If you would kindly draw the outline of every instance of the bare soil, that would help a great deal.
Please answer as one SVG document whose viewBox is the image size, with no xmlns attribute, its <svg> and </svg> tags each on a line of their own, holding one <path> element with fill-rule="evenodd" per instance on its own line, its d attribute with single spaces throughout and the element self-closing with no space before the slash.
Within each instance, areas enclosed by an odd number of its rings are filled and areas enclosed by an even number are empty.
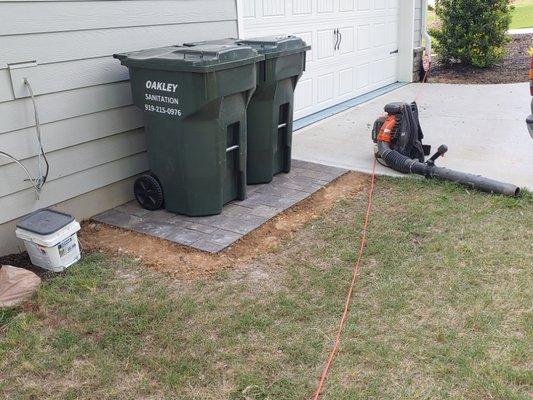
<svg viewBox="0 0 533 400">
<path fill-rule="evenodd" d="M 319 217 L 329 210 L 339 198 L 353 197 L 367 185 L 368 176 L 360 173 L 348 172 L 298 204 L 283 212 L 221 252 L 215 254 L 204 252 L 151 236 L 90 221 L 84 223 L 79 237 L 84 249 L 89 251 L 100 250 L 113 254 L 126 255 L 136 258 L 144 265 L 183 279 L 190 279 L 200 276 L 210 275 L 224 269 L 235 267 L 275 248 L 284 240 L 291 237 L 308 222 Z"/>
<path fill-rule="evenodd" d="M 529 48 L 533 47 L 533 34 L 523 34 L 519 35 L 512 35 L 511 40 L 506 46 L 506 54 L 504 58 L 493 67 L 482 69 L 462 64 L 446 65 L 440 64 L 438 59 L 433 63 L 428 82 L 435 83 L 487 84 L 517 83 L 528 81 L 528 76 L 531 57 L 528 52 Z"/>
</svg>

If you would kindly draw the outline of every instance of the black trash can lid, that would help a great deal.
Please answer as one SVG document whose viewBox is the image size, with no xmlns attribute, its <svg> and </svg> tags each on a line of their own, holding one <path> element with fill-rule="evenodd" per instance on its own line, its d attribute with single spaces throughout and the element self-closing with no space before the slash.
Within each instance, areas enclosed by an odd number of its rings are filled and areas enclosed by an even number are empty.
<svg viewBox="0 0 533 400">
<path fill-rule="evenodd" d="M 159 70 L 186 72 L 198 72 L 203 73 L 232 68 L 253 63 L 264 58 L 249 46 L 244 46 L 233 43 L 223 44 L 205 43 L 194 47 L 176 46 L 163 47 L 118 54 L 114 54 L 113 57 L 119 59 L 124 66 Z"/>
<path fill-rule="evenodd" d="M 266 59 L 278 57 L 307 51 L 311 48 L 299 37 L 291 35 L 280 35 L 276 36 L 271 36 L 254 38 L 239 40 L 238 43 L 242 45 L 249 46 L 255 49 L 259 54 L 263 54 Z"/>
<path fill-rule="evenodd" d="M 17 224 L 17 228 L 23 229 L 40 235 L 48 235 L 56 232 L 64 227 L 74 221 L 74 216 L 51 209 L 40 209 L 29 214 L 21 219 Z"/>
</svg>

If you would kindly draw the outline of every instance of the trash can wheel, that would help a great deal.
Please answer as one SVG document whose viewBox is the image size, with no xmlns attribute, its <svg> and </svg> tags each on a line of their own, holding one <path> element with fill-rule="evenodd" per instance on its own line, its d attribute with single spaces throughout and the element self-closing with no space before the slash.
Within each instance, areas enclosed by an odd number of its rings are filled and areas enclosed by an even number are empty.
<svg viewBox="0 0 533 400">
<path fill-rule="evenodd" d="M 153 211 L 159 209 L 163 206 L 163 201 L 164 201 L 162 188 L 158 180 L 152 175 L 144 174 L 136 179 L 134 183 L 134 195 L 139 204 L 145 209 Z"/>
</svg>

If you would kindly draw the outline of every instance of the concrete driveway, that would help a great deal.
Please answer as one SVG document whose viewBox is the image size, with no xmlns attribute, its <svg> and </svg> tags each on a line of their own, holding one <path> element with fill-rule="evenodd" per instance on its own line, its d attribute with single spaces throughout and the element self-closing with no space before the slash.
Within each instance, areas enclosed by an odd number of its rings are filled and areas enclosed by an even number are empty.
<svg viewBox="0 0 533 400">
<path fill-rule="evenodd" d="M 425 135 L 425 144 L 431 144 L 435 150 L 440 144 L 448 145 L 449 150 L 445 158 L 438 161 L 439 165 L 512 183 L 533 190 L 533 144 L 526 127 L 525 120 L 530 106 L 529 83 L 489 85 L 415 84 L 407 85 L 360 105 L 296 131 L 293 141 L 293 158 L 365 172 L 371 171 L 373 158 L 373 144 L 371 140 L 371 127 L 375 119 L 382 112 L 384 104 L 394 101 L 411 101 L 418 95 L 421 125 Z M 378 174 L 397 174 L 390 169 L 378 165 Z"/>
</svg>

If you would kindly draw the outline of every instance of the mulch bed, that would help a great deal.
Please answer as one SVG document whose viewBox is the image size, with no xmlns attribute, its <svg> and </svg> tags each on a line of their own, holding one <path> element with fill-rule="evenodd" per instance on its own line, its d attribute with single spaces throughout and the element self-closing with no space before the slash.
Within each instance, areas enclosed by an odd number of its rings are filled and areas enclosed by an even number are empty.
<svg viewBox="0 0 533 400">
<path fill-rule="evenodd" d="M 488 84 L 515 83 L 528 81 L 528 75 L 530 67 L 531 57 L 528 53 L 528 49 L 533 46 L 533 34 L 511 35 L 511 40 L 506 47 L 506 56 L 496 65 L 490 68 L 482 69 L 460 64 L 450 66 L 446 66 L 439 64 L 438 59 L 434 60 L 428 82 L 435 83 Z"/>
</svg>

